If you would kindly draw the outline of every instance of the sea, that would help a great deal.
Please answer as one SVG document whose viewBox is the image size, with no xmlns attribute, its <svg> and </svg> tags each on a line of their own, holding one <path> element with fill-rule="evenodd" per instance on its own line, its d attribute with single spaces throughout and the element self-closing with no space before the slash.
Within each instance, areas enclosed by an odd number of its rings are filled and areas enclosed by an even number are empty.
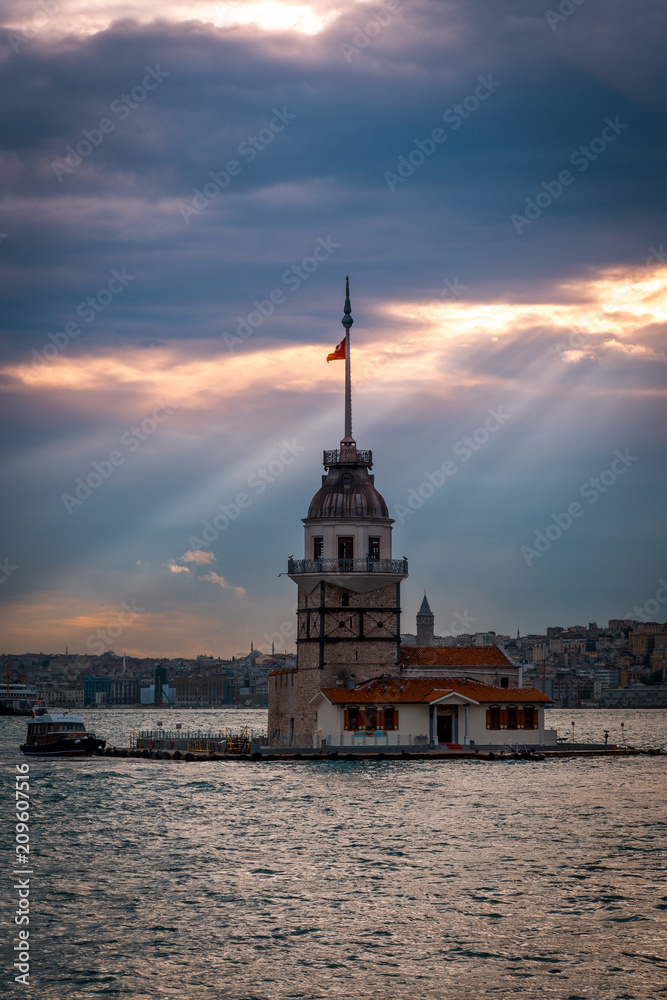
<svg viewBox="0 0 667 1000">
<path fill-rule="evenodd" d="M 655 1000 L 667 997 L 665 845 L 667 755 L 504 762 L 496 761 L 179 762 L 121 758 L 29 761 L 29 866 L 16 864 L 15 777 L 27 719 L 0 717 L 3 869 L 3 994 L 53 1000 L 115 997 L 136 1000 L 421 1000 L 505 1000 Z M 548 723 L 577 742 L 608 742 L 667 748 L 667 710 L 551 710 Z M 160 718 L 166 728 L 266 731 L 266 711 L 254 710 L 165 710 Z M 130 732 L 155 726 L 155 710 L 84 710 L 85 723 L 112 745 L 128 746 Z M 19 930 L 29 930 L 29 982 L 16 982 L 16 960 Z M 29 897 L 19 904 L 19 887 L 28 881 Z M 14 923 L 28 905 L 29 926 Z"/>
</svg>

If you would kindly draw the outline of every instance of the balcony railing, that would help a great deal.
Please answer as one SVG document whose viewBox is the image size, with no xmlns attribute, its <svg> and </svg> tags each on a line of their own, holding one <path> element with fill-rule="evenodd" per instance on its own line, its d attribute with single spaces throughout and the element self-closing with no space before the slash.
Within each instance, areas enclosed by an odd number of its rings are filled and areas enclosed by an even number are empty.
<svg viewBox="0 0 667 1000">
<path fill-rule="evenodd" d="M 332 558 L 312 559 L 297 559 L 289 558 L 288 563 L 288 574 L 321 573 L 374 573 L 408 575 L 408 563 L 407 558 L 399 559 L 344 558 L 336 559 Z"/>
<path fill-rule="evenodd" d="M 323 455 L 323 465 L 328 467 L 334 465 L 350 463 L 361 465 L 372 466 L 372 451 L 357 449 L 353 446 L 351 450 L 345 449 L 324 450 Z"/>
</svg>

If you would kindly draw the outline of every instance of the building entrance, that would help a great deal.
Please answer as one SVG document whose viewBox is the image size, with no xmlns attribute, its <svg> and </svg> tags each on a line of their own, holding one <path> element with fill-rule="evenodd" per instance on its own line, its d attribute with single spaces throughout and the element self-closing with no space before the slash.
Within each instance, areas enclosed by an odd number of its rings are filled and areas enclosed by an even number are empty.
<svg viewBox="0 0 667 1000">
<path fill-rule="evenodd" d="M 437 735 L 438 743 L 453 743 L 453 716 L 449 715 L 437 715 Z"/>
</svg>

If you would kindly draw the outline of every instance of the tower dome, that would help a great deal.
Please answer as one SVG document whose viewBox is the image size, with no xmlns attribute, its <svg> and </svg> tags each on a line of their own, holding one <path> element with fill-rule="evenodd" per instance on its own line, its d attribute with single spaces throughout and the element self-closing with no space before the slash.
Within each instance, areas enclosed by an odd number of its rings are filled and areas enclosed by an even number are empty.
<svg viewBox="0 0 667 1000">
<path fill-rule="evenodd" d="M 307 515 L 308 519 L 339 518 L 387 519 L 389 515 L 385 500 L 374 486 L 374 477 L 367 472 L 370 461 L 356 464 L 350 463 L 335 463 L 325 454 L 325 465 L 328 465 L 328 473 L 324 476 L 322 485 L 311 501 Z"/>
</svg>

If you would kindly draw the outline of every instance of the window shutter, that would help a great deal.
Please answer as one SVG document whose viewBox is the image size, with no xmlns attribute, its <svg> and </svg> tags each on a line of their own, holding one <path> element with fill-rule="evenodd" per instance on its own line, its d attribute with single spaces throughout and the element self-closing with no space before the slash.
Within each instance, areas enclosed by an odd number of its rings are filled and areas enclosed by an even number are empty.
<svg viewBox="0 0 667 1000">
<path fill-rule="evenodd" d="M 524 729 L 524 708 L 517 708 L 517 729 Z"/>
<path fill-rule="evenodd" d="M 378 708 L 376 712 L 376 730 L 384 730 L 385 726 L 384 725 L 384 711 L 382 708 Z"/>
<path fill-rule="evenodd" d="M 344 713 L 344 728 L 345 730 L 349 730 L 350 726 L 349 725 L 349 710 L 345 708 Z"/>
<path fill-rule="evenodd" d="M 491 718 L 490 719 L 491 715 L 490 709 L 487 708 L 486 713 L 486 728 L 487 730 L 491 728 L 490 724 Z"/>
<path fill-rule="evenodd" d="M 501 709 L 500 714 L 500 729 L 507 729 L 507 709 Z"/>
<path fill-rule="evenodd" d="M 357 724 L 358 730 L 365 730 L 366 726 L 366 711 L 360 708 L 358 716 L 358 722 Z"/>
<path fill-rule="evenodd" d="M 398 719 L 399 721 L 399 712 L 397 708 L 394 708 L 393 713 L 393 717 L 394 721 L 393 724 L 393 728 L 394 730 L 398 730 L 399 726 Z"/>
</svg>

